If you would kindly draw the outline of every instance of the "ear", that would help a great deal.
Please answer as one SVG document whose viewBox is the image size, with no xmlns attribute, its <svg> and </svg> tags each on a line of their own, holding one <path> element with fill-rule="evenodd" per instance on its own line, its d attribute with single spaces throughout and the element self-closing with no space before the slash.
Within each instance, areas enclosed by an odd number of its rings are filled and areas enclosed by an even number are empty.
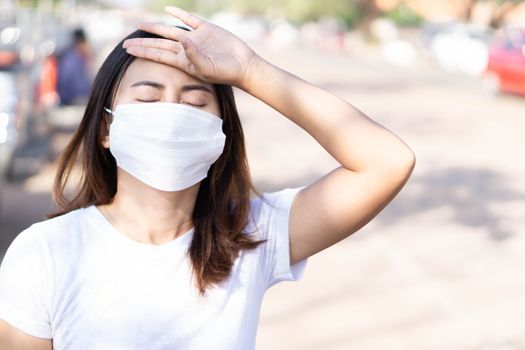
<svg viewBox="0 0 525 350">
<path fill-rule="evenodd" d="M 103 139 L 102 144 L 104 148 L 109 149 L 109 136 L 107 135 L 105 135 Z"/>
<path fill-rule="evenodd" d="M 109 131 L 111 116 L 111 115 L 106 113 L 104 114 L 102 132 L 103 130 L 102 139 L 102 146 L 107 149 L 109 149 L 110 145 L 109 140 Z"/>
</svg>

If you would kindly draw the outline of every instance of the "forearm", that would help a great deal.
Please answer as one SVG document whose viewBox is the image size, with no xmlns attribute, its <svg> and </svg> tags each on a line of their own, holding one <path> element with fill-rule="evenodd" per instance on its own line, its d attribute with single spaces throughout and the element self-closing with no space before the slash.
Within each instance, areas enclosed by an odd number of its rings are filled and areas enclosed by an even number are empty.
<svg viewBox="0 0 525 350">
<path fill-rule="evenodd" d="M 413 153 L 405 143 L 392 133 L 365 115 L 346 101 L 296 76 L 277 67 L 257 56 L 243 82 L 239 87 L 270 106 L 291 120 L 306 131 L 344 167 L 352 171 L 360 172 L 390 169 L 394 167 L 402 167 L 413 162 Z"/>
</svg>

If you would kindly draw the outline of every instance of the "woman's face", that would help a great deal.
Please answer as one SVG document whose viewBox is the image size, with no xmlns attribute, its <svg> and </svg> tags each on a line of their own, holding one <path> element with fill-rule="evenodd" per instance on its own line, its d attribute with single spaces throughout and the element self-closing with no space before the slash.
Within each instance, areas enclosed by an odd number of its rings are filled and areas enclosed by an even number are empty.
<svg viewBox="0 0 525 350">
<path fill-rule="evenodd" d="M 122 78 L 113 103 L 112 110 L 119 104 L 136 103 L 164 102 L 185 104 L 215 115 L 221 119 L 218 101 L 213 85 L 200 80 L 176 68 L 148 60 L 137 58 L 128 67 Z M 107 132 L 103 142 L 104 148 L 110 148 Z"/>
<path fill-rule="evenodd" d="M 176 68 L 144 59 L 137 58 L 129 66 L 123 76 L 117 91 L 114 102 L 113 109 L 119 104 L 132 103 L 166 102 L 186 104 L 210 113 L 220 117 L 219 107 L 216 95 L 212 84 L 204 82 Z"/>
</svg>

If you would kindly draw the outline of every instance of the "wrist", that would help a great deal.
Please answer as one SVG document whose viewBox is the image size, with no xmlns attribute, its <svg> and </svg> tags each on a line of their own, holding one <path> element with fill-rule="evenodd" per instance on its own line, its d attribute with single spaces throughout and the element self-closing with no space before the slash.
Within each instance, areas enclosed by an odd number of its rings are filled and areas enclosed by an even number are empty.
<svg viewBox="0 0 525 350">
<path fill-rule="evenodd" d="M 254 52 L 250 59 L 248 60 L 247 67 L 242 77 L 239 81 L 235 86 L 247 92 L 249 92 L 256 81 L 260 71 L 265 62 L 263 58 Z"/>
</svg>

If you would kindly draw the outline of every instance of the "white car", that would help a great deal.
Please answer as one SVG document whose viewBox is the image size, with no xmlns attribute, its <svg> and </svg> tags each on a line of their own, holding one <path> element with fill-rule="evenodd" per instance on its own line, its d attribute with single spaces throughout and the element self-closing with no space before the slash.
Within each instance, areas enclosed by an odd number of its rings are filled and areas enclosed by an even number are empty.
<svg viewBox="0 0 525 350">
<path fill-rule="evenodd" d="M 473 76 L 479 76 L 485 71 L 488 61 L 488 44 L 492 34 L 490 29 L 484 26 L 469 24 L 452 22 L 436 26 L 425 26 L 423 29 L 423 43 L 429 49 L 432 56 L 440 67 L 445 71 L 461 73 Z"/>
<path fill-rule="evenodd" d="M 1 178 L 5 177 L 7 171 L 18 143 L 19 132 L 18 109 L 18 104 L 19 98 L 17 90 L 16 78 L 14 74 L 9 72 L 0 72 L 0 176 Z"/>
</svg>

